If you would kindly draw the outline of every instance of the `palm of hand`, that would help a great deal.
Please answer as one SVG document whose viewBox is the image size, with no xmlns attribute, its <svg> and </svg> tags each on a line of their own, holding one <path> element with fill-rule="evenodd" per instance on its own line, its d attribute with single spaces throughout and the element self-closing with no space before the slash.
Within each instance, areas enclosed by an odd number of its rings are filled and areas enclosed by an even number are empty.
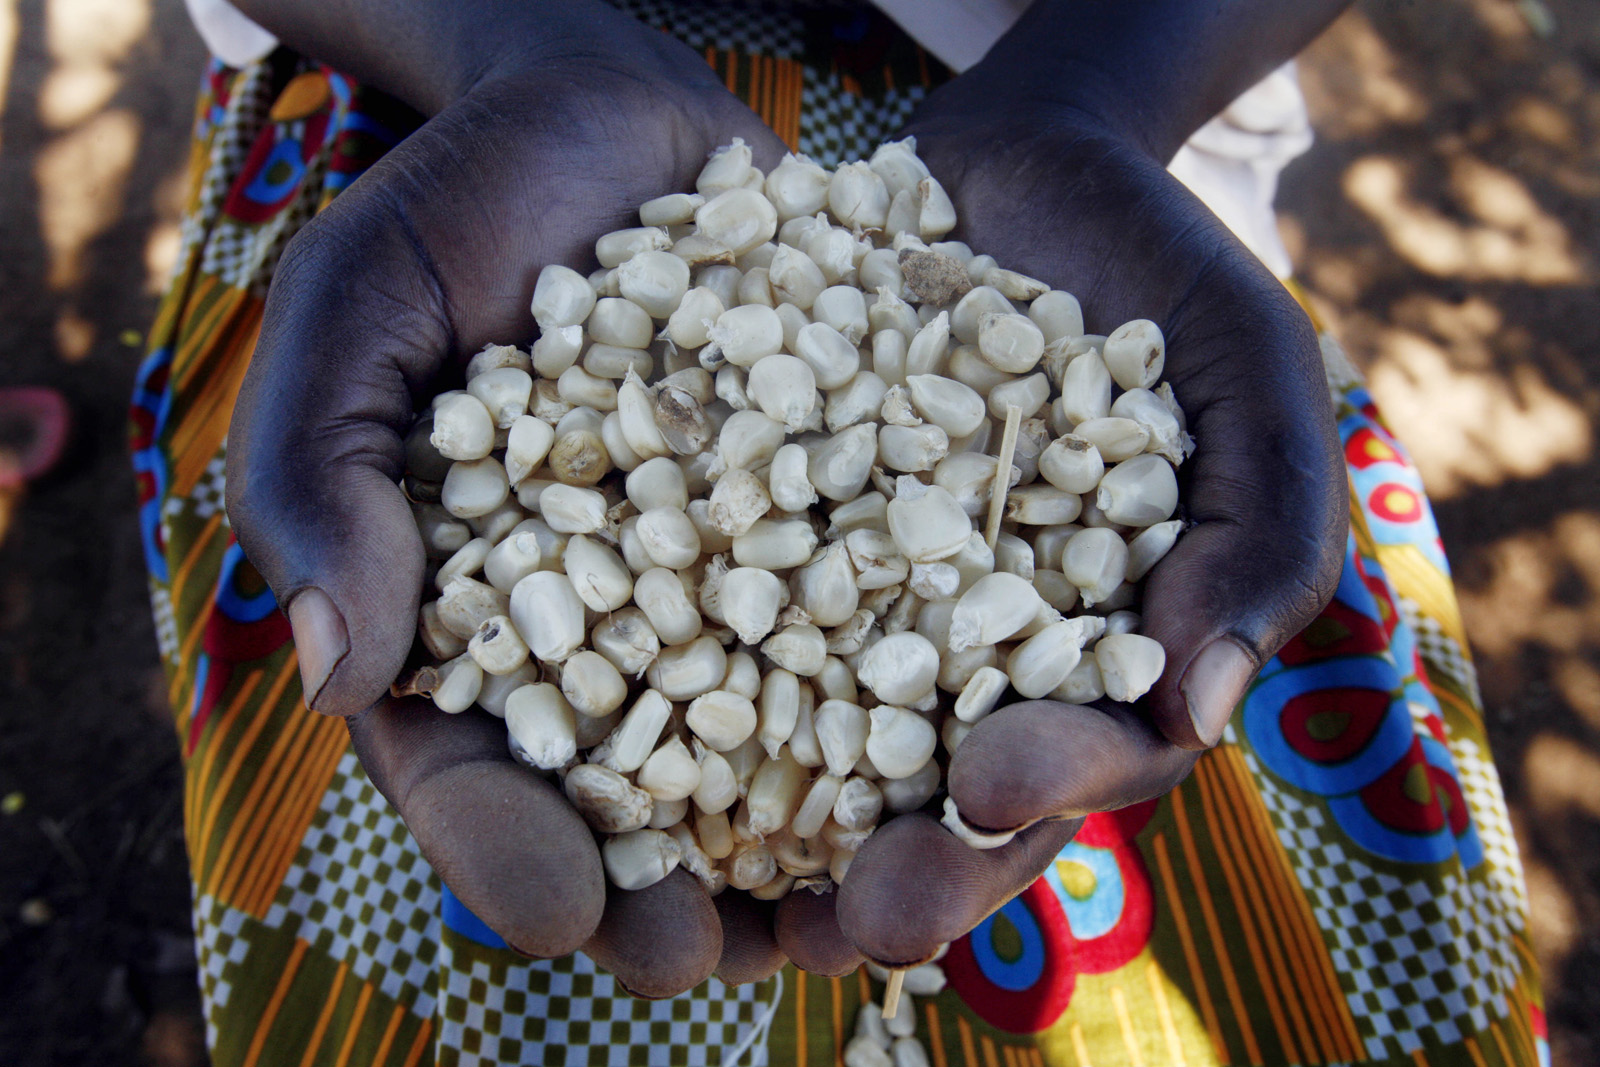
<svg viewBox="0 0 1600 1067">
<path fill-rule="evenodd" d="M 1130 318 L 1149 318 L 1163 326 L 1168 344 L 1164 377 L 1172 383 L 1200 447 L 1180 472 L 1187 519 L 1194 524 L 1146 581 L 1141 632 L 1160 640 L 1169 654 L 1163 679 L 1139 707 L 1088 708 L 1031 700 L 986 717 L 968 736 L 949 767 L 948 788 L 964 818 L 982 828 L 1002 830 L 1035 824 L 1004 848 L 974 854 L 924 816 L 903 817 L 883 827 L 865 846 L 840 894 L 838 913 L 843 931 L 874 959 L 913 962 L 971 926 L 1030 882 L 1076 831 L 1081 816 L 1162 795 L 1188 774 L 1201 748 L 1213 744 L 1250 674 L 1313 617 L 1333 592 L 1344 544 L 1344 478 L 1316 341 L 1304 315 L 1281 284 L 1179 183 L 1123 141 L 1088 130 L 1060 129 L 997 138 L 988 122 L 943 118 L 933 105 L 917 130 L 919 152 L 950 192 L 963 225 L 957 235 L 979 252 L 1080 297 L 1089 331 L 1106 333 Z M 916 930 L 883 921 L 897 912 L 927 917 Z M 1225 670 L 1203 661 L 1213 647 L 1228 648 Z M 1190 703 L 1200 706 L 1202 728 L 1191 720 Z"/>
<path fill-rule="evenodd" d="M 527 341 L 534 333 L 527 297 L 542 265 L 588 261 L 596 235 L 627 225 L 639 202 L 691 185 L 709 150 L 740 135 L 769 167 L 782 149 L 774 134 L 715 82 L 702 60 L 656 33 L 640 29 L 626 70 L 618 59 L 549 62 L 481 85 L 421 127 L 295 237 L 277 272 L 255 358 L 230 428 L 229 512 L 244 547 L 289 611 L 309 675 L 305 699 L 320 710 L 348 714 L 355 749 L 372 780 L 401 813 L 428 859 L 462 900 L 519 951 L 548 958 L 584 948 L 635 992 L 659 997 L 695 985 L 720 965 L 733 982 L 768 973 L 780 963 L 771 911 L 736 893 L 715 905 L 684 871 L 639 894 L 607 890 L 592 835 L 558 789 L 510 762 L 502 725 L 482 716 L 447 717 L 421 702 L 380 700 L 410 648 L 425 560 L 408 505 L 396 486 L 403 464 L 401 435 L 450 360 L 463 360 L 488 342 Z M 319 651 L 300 629 L 306 605 L 331 605 L 336 618 L 313 627 L 333 648 Z"/>
</svg>

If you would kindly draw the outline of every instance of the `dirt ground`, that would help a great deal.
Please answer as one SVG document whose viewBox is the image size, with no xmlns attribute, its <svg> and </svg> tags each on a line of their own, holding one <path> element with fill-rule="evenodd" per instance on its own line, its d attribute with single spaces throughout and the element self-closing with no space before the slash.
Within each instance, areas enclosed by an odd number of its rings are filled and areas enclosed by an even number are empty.
<svg viewBox="0 0 1600 1067">
<path fill-rule="evenodd" d="M 1554 1064 L 1600 1064 L 1600 461 L 1593 442 L 1600 401 L 1600 11 L 1590 0 L 1366 0 L 1303 56 L 1301 70 L 1320 141 L 1286 176 L 1280 199 L 1285 233 L 1319 313 L 1338 331 L 1425 474 L 1456 575 L 1528 877 L 1535 942 L 1545 973 Z M 156 664 L 122 425 L 140 343 L 173 249 L 193 89 L 203 56 L 178 0 L 7 0 L 0 16 L 0 384 L 52 384 L 77 411 L 78 439 L 65 464 L 21 498 L 0 495 L 0 952 L 0 1062 L 21 1067 L 197 1063 L 200 1034 L 188 922 L 179 765 Z"/>
</svg>

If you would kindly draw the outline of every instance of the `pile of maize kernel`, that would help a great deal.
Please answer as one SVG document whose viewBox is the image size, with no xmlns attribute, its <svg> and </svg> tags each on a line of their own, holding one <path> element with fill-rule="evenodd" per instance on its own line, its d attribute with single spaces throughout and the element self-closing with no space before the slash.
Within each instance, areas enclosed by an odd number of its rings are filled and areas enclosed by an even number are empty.
<svg viewBox="0 0 1600 1067">
<path fill-rule="evenodd" d="M 529 351 L 493 344 L 469 361 L 464 388 L 439 394 L 406 439 L 406 479 L 437 595 L 422 604 L 418 636 L 428 661 L 396 686 L 454 714 L 474 706 L 505 720 L 514 758 L 555 779 L 597 835 L 610 882 L 641 890 L 682 865 L 715 894 L 730 886 L 764 899 L 844 881 L 853 856 L 883 819 L 942 803 L 944 825 L 973 848 L 996 848 L 1012 838 L 968 825 L 942 791 L 943 767 L 978 721 L 1015 698 L 1135 701 L 1163 672 L 1162 645 L 1140 634 L 1140 583 L 1182 532 L 1175 470 L 1195 448 L 1163 370 L 1166 341 L 1155 322 L 1134 319 L 1105 335 L 1087 334 L 1077 299 L 945 238 L 957 225 L 953 202 L 905 140 L 831 172 L 795 154 L 764 175 L 740 140 L 713 153 L 691 193 L 666 194 L 639 207 L 640 226 L 601 236 L 593 275 L 551 264 L 538 276 L 531 307 L 541 334 Z"/>
</svg>

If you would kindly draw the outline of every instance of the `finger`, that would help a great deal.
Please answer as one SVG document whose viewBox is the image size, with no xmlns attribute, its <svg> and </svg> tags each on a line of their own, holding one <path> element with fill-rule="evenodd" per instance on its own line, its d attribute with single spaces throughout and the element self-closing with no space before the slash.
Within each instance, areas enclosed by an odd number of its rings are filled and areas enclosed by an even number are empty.
<svg viewBox="0 0 1600 1067">
<path fill-rule="evenodd" d="M 1107 711 L 1049 701 L 1028 701 L 1003 708 L 982 719 L 966 737 L 949 764 L 947 787 L 963 819 L 979 830 L 1006 831 L 1049 817 L 1080 817 L 1096 811 L 1112 810 L 1167 793 L 1190 772 L 1198 753 L 1173 746 L 1131 707 L 1114 705 Z"/>
<path fill-rule="evenodd" d="M 348 720 L 355 751 L 372 782 L 396 809 L 430 864 L 461 901 L 519 952 L 544 959 L 575 952 L 600 924 L 606 891 L 600 857 L 587 826 L 554 785 L 511 761 L 507 754 L 504 723 L 483 714 L 447 715 L 420 701 L 386 701 Z"/>
<path fill-rule="evenodd" d="M 836 908 L 839 893 L 829 886 L 822 894 L 808 891 L 787 894 L 778 905 L 775 926 L 777 941 L 793 962 L 803 970 L 830 977 L 842 976 L 855 970 L 863 962 L 864 956 L 840 928 Z"/>
<path fill-rule="evenodd" d="M 852 864 L 838 895 L 839 928 L 867 957 L 887 967 L 906 968 L 931 959 L 941 945 L 962 936 L 1031 883 L 1079 829 L 1082 820 L 1044 822 L 1020 832 L 1010 844 L 993 850 L 972 850 L 927 814 L 898 816 L 875 831 Z"/>
<path fill-rule="evenodd" d="M 449 344 L 439 307 L 439 293 L 390 215 L 354 187 L 292 241 L 274 281 L 262 332 L 230 426 L 227 482 L 228 514 L 242 546 L 288 613 L 294 631 L 306 702 L 316 710 L 348 715 L 373 703 L 396 676 L 412 643 L 424 567 L 424 551 L 408 504 L 396 484 L 403 466 L 401 436 L 412 419 L 412 394 L 433 374 Z"/>
<path fill-rule="evenodd" d="M 604 914 L 593 936 L 581 948 L 603 968 L 611 973 L 630 995 L 647 999 L 663 999 L 693 988 L 711 976 L 722 955 L 723 937 L 718 912 L 697 879 L 680 867 L 664 879 L 642 890 L 626 891 L 610 887 L 606 893 Z"/>
<path fill-rule="evenodd" d="M 734 890 L 725 890 L 712 899 L 722 924 L 723 942 L 722 953 L 714 973 L 721 981 L 732 987 L 763 980 L 780 970 L 788 961 L 774 936 L 773 925 L 776 906 L 773 902 L 758 900 L 747 893 Z"/>
</svg>

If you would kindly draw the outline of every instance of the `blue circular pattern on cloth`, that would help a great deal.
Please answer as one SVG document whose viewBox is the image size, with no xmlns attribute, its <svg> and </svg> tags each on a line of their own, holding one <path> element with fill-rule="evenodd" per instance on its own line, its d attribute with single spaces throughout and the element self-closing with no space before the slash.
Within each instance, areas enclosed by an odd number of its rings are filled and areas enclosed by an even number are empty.
<svg viewBox="0 0 1600 1067">
<path fill-rule="evenodd" d="M 1126 898 L 1126 889 L 1120 867 L 1112 850 L 1071 842 L 1059 854 L 1056 861 L 1046 868 L 1045 877 L 1060 901 L 1074 936 L 1085 941 L 1101 937 L 1113 930 L 1123 914 Z M 1057 865 L 1060 861 L 1080 863 L 1093 874 L 1095 881 L 1094 892 L 1087 898 L 1079 899 L 1066 890 Z"/>
<path fill-rule="evenodd" d="M 970 936 L 970 946 L 979 968 L 985 978 L 999 988 L 1012 992 L 1019 992 L 1030 988 L 1043 976 L 1046 962 L 1046 949 L 1040 926 L 1020 898 L 1014 898 L 973 930 Z M 1018 959 L 1011 961 L 1003 960 L 994 948 L 993 940 L 994 926 L 999 916 L 1004 916 L 1016 930 L 1022 947 Z"/>
</svg>

